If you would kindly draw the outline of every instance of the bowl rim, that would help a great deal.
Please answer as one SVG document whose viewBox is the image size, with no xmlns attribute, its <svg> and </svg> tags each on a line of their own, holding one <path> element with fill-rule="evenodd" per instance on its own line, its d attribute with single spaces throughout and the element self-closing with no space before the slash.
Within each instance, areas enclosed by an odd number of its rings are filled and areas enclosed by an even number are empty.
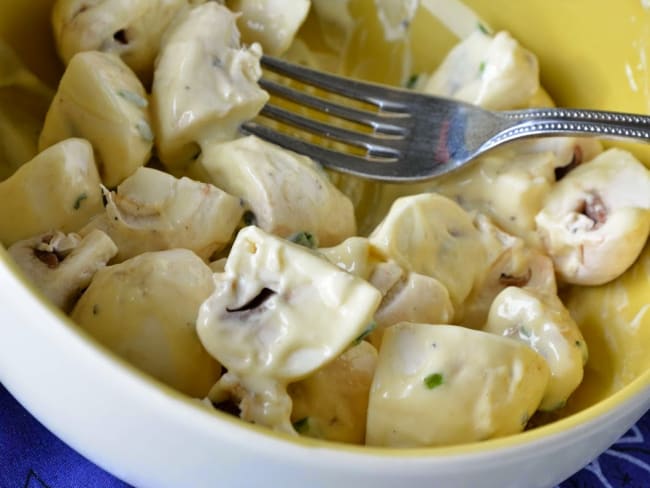
<svg viewBox="0 0 650 488">
<path fill-rule="evenodd" d="M 233 428 L 235 436 L 238 430 L 244 435 L 266 441 L 272 441 L 297 448 L 342 453 L 357 459 L 372 457 L 397 459 L 399 461 L 470 456 L 490 455 L 503 450 L 516 449 L 536 443 L 541 443 L 561 435 L 587 427 L 593 422 L 640 396 L 643 392 L 650 393 L 650 369 L 645 371 L 618 391 L 590 406 L 563 418 L 521 433 L 493 439 L 449 446 L 402 448 L 355 445 L 292 435 L 245 422 L 233 416 L 217 410 L 208 408 L 197 399 L 189 397 L 149 375 L 115 354 L 74 323 L 69 317 L 51 303 L 22 272 L 4 247 L 0 244 L 0 265 L 23 287 L 31 301 L 30 306 L 35 307 L 51 319 L 48 327 L 56 327 L 56 333 L 64 335 L 64 340 L 72 340 L 82 345 L 86 352 L 108 364 L 118 377 L 129 377 L 141 393 L 147 390 L 161 394 L 182 408 L 176 410 L 182 415 L 191 411 L 197 421 L 201 418 L 207 430 L 211 430 L 210 423 L 214 422 L 213 434 L 218 435 L 221 428 Z"/>
</svg>

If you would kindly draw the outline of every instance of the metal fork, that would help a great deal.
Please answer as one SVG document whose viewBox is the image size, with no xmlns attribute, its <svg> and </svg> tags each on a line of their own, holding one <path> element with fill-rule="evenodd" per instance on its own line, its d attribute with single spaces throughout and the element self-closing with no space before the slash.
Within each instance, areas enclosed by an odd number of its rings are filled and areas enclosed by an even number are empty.
<svg viewBox="0 0 650 488">
<path fill-rule="evenodd" d="M 328 139 L 362 149 L 364 154 L 356 154 L 317 144 L 265 125 L 258 119 L 242 124 L 243 131 L 310 157 L 328 168 L 370 179 L 392 182 L 411 182 L 434 178 L 463 166 L 490 149 L 516 139 L 535 136 L 583 135 L 650 140 L 650 118 L 644 115 L 602 111 L 552 108 L 494 112 L 469 104 L 453 100 L 341 77 L 310 69 L 263 55 L 262 67 L 277 74 L 349 99 L 369 103 L 373 109 L 360 109 L 326 99 L 266 78 L 260 79 L 260 85 L 271 94 L 324 113 L 331 117 L 325 122 L 304 116 L 269 103 L 261 110 L 261 115 Z M 370 130 L 364 132 L 337 126 L 336 117 L 365 126 Z"/>
</svg>

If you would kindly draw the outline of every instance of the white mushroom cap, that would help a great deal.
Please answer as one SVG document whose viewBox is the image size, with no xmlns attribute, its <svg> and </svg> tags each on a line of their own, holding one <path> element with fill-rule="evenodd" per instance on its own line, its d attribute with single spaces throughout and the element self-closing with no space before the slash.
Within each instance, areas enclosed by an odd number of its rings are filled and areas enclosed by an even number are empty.
<svg viewBox="0 0 650 488">
<path fill-rule="evenodd" d="M 82 238 L 76 234 L 65 234 L 61 232 L 55 232 L 16 242 L 8 249 L 9 253 L 27 276 L 44 294 L 56 306 L 66 312 L 70 311 L 76 300 L 90 283 L 96 272 L 105 266 L 110 259 L 117 253 L 117 247 L 105 233 L 96 230 Z"/>
<path fill-rule="evenodd" d="M 572 171 L 553 188 L 543 208 L 536 217 L 537 227 L 547 253 L 552 257 L 558 274 L 563 281 L 574 284 L 595 285 L 606 283 L 623 273 L 636 259 L 644 246 L 650 230 L 650 175 L 647 169 L 628 152 L 617 149 L 610 149 L 588 163 L 580 166 Z"/>
</svg>

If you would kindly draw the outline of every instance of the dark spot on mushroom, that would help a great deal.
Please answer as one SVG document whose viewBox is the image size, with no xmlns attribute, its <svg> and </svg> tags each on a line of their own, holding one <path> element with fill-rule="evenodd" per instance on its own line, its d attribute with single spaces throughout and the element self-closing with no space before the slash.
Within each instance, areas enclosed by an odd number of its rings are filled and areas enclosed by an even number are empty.
<svg viewBox="0 0 650 488">
<path fill-rule="evenodd" d="M 257 225 L 257 221 L 256 216 L 252 211 L 246 211 L 243 215 L 243 220 L 245 224 L 245 225 L 249 226 L 250 225 Z"/>
<path fill-rule="evenodd" d="M 48 268 L 52 269 L 56 269 L 60 262 L 59 258 L 55 252 L 41 250 L 39 249 L 34 249 L 34 256 L 42 262 L 47 265 Z"/>
<path fill-rule="evenodd" d="M 505 286 L 511 286 L 520 287 L 524 286 L 529 282 L 531 278 L 532 272 L 530 268 L 528 268 L 526 274 L 522 276 L 517 276 L 504 273 L 501 273 L 499 279 L 499 283 Z"/>
<path fill-rule="evenodd" d="M 277 293 L 270 289 L 265 287 L 251 300 L 245 304 L 240 307 L 233 309 L 227 308 L 226 310 L 230 313 L 245 312 L 260 308 L 269 299 Z"/>
<path fill-rule="evenodd" d="M 126 30 L 127 29 L 121 29 L 117 31 L 113 34 L 113 39 L 119 43 L 124 45 L 128 44 L 129 41 L 127 37 Z"/>
<path fill-rule="evenodd" d="M 606 206 L 601 197 L 596 192 L 590 192 L 589 196 L 581 202 L 577 210 L 580 213 L 586 216 L 595 223 L 592 230 L 595 230 L 602 226 L 607 220 L 608 211 Z"/>
<path fill-rule="evenodd" d="M 567 175 L 571 171 L 581 164 L 582 164 L 583 160 L 583 154 L 581 146 L 575 146 L 573 155 L 572 159 L 569 164 L 561 167 L 555 168 L 554 172 L 556 181 L 559 181 Z"/>
</svg>

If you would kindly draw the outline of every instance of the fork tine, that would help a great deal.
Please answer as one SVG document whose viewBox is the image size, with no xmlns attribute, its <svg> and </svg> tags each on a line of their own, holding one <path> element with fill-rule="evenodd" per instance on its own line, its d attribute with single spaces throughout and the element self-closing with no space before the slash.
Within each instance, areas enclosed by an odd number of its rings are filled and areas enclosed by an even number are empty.
<svg viewBox="0 0 650 488">
<path fill-rule="evenodd" d="M 406 128 L 399 124 L 405 118 L 391 116 L 391 114 L 381 114 L 374 112 L 344 106 L 287 86 L 263 78 L 258 81 L 261 87 L 272 94 L 330 115 L 336 116 L 346 120 L 366 125 L 373 128 L 377 132 L 386 135 L 405 136 L 407 132 Z"/>
<path fill-rule="evenodd" d="M 262 66 L 274 72 L 296 80 L 348 98 L 371 103 L 389 112 L 404 113 L 408 114 L 409 108 L 407 101 L 399 90 L 395 89 L 388 90 L 380 85 L 337 76 L 311 69 L 268 56 L 263 55 L 261 61 Z"/>
<path fill-rule="evenodd" d="M 265 140 L 276 144 L 300 154 L 305 155 L 320 163 L 325 167 L 349 174 L 367 178 L 370 174 L 375 180 L 396 182 L 399 181 L 412 181 L 413 177 L 401 169 L 399 164 L 393 163 L 384 163 L 370 160 L 366 158 L 335 151 L 282 133 L 256 122 L 246 122 L 240 127 L 243 131 L 257 136 Z"/>
<path fill-rule="evenodd" d="M 345 129 L 311 119 L 272 105 L 267 104 L 261 111 L 261 114 L 274 120 L 294 126 L 325 138 L 328 138 L 354 146 L 367 149 L 370 154 L 380 154 L 384 157 L 396 159 L 399 157 L 399 150 L 392 148 L 388 145 L 382 144 L 382 139 L 371 135 Z M 391 141 L 395 141 L 387 138 L 386 142 Z"/>
</svg>

